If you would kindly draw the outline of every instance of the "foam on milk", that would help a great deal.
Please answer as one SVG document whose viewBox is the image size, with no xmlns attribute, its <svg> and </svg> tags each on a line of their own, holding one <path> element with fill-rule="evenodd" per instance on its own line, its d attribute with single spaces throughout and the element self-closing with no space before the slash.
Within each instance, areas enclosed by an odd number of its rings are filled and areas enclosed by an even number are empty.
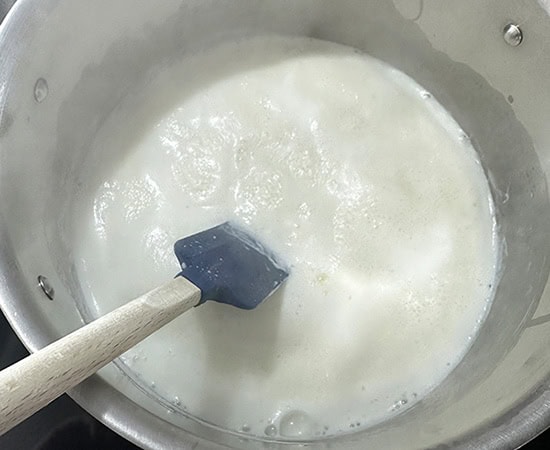
<svg viewBox="0 0 550 450">
<path fill-rule="evenodd" d="M 229 430 L 266 437 L 305 438 L 347 432 L 370 426 L 408 408 L 439 384 L 465 355 L 491 301 L 498 257 L 494 217 L 488 184 L 474 149 L 459 125 L 422 87 L 394 68 L 350 48 L 316 40 L 266 37 L 230 43 L 190 56 L 155 79 L 148 88 L 125 103 L 113 115 L 95 144 L 97 153 L 117 155 L 109 170 L 94 171 L 89 182 L 96 185 L 94 197 L 82 203 L 75 249 L 80 280 L 89 288 L 86 295 L 99 316 L 171 278 L 179 269 L 171 246 L 179 238 L 227 220 L 237 221 L 252 230 L 291 266 L 291 275 L 284 287 L 255 311 L 244 311 L 210 302 L 185 314 L 127 353 L 123 360 L 150 386 L 177 409 Z"/>
</svg>

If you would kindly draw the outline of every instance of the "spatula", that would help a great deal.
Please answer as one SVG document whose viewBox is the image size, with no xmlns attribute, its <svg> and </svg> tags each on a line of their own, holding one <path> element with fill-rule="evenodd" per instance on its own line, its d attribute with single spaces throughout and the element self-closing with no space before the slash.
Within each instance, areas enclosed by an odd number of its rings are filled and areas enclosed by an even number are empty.
<svg viewBox="0 0 550 450">
<path fill-rule="evenodd" d="M 246 232 L 227 222 L 178 241 L 174 247 L 176 255 L 181 266 L 181 273 L 172 280 L 90 323 L 7 368 L 0 372 L 0 434 L 4 433 L 31 415 L 184 312 L 208 300 L 212 300 L 245 309 L 253 309 L 278 288 L 288 275 L 287 270 L 263 245 Z"/>
</svg>

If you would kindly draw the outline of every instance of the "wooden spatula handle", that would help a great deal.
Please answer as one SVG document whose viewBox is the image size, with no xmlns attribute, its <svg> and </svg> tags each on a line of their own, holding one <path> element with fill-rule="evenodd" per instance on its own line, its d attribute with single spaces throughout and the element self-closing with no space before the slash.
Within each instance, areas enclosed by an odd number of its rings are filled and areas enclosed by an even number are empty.
<svg viewBox="0 0 550 450">
<path fill-rule="evenodd" d="M 0 435 L 4 433 L 94 373 L 102 367 L 181 314 L 199 303 L 201 294 L 199 289 L 183 277 L 178 277 L 166 284 L 134 300 L 64 337 L 0 372 Z"/>
</svg>

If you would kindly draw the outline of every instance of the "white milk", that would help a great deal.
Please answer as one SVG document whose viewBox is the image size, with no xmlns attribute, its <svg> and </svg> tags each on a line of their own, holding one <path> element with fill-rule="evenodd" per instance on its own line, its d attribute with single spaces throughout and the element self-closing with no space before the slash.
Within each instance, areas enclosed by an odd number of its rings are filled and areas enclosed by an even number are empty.
<svg viewBox="0 0 550 450">
<path fill-rule="evenodd" d="M 353 49 L 321 41 L 271 37 L 234 42 L 189 57 L 163 74 L 115 112 L 96 143 L 96 152 L 113 155 L 110 169 L 94 172 L 95 193 L 79 213 L 76 254 L 80 278 L 98 315 L 105 313 L 174 276 L 179 268 L 171 247 L 177 239 L 231 219 L 251 229 L 292 267 L 286 285 L 256 310 L 244 311 L 210 302 L 187 313 L 127 353 L 124 359 L 143 381 L 179 409 L 223 428 L 263 436 L 302 438 L 353 431 L 384 420 L 411 406 L 439 384 L 461 360 L 473 340 L 491 300 L 498 254 L 489 186 L 472 145 L 453 118 L 424 90 L 404 74 Z"/>
</svg>

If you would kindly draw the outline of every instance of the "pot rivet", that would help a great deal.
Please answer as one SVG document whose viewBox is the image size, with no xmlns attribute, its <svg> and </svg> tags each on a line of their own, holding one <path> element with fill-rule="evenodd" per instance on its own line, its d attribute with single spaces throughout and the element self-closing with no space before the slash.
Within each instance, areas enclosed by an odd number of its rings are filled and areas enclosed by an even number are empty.
<svg viewBox="0 0 550 450">
<path fill-rule="evenodd" d="M 39 78 L 36 82 L 34 88 L 34 97 L 37 102 L 40 103 L 45 100 L 46 97 L 48 96 L 49 90 L 47 81 L 43 78 Z"/>
<path fill-rule="evenodd" d="M 519 26 L 513 23 L 509 23 L 504 27 L 503 34 L 504 39 L 507 44 L 514 47 L 518 46 L 522 43 L 523 39 L 523 33 Z"/>
<path fill-rule="evenodd" d="M 49 282 L 49 281 L 45 276 L 41 275 L 40 274 L 37 278 L 38 282 L 38 285 L 49 299 L 52 300 L 54 299 L 55 291 L 54 289 Z"/>
</svg>

